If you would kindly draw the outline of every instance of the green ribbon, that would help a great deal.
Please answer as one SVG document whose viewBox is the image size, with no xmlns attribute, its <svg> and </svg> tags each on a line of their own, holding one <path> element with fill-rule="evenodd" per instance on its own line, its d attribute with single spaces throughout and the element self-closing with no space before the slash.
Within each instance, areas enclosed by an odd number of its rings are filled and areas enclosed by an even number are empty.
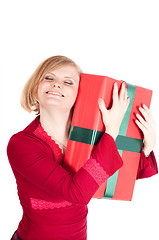
<svg viewBox="0 0 159 240">
<path fill-rule="evenodd" d="M 128 126 L 130 115 L 132 107 L 135 94 L 136 88 L 134 85 L 128 84 L 127 85 L 127 94 L 130 99 L 130 102 L 127 110 L 125 114 L 119 130 L 119 135 L 123 136 L 122 137 L 126 136 L 126 134 Z M 107 184 L 105 192 L 104 197 L 109 198 L 113 198 L 115 190 L 117 179 L 119 171 L 119 170 L 107 180 Z M 141 140 L 137 139 L 139 140 L 138 143 L 140 144 L 137 144 L 140 151 L 138 152 L 141 152 L 142 144 Z M 122 157 L 122 154 L 123 150 L 127 150 L 125 149 L 119 148 L 118 151 L 121 157 Z M 129 143 L 128 149 L 131 144 L 135 145 L 135 142 L 134 144 L 132 139 L 129 141 L 132 141 L 130 145 Z M 116 142 L 117 144 L 119 139 L 117 137 Z M 120 141 L 119 142 L 122 144 Z M 127 146 L 126 142 L 125 143 Z M 132 145 L 131 147 L 133 147 Z"/>
<path fill-rule="evenodd" d="M 130 98 L 130 102 L 127 110 L 125 114 L 122 122 L 120 127 L 119 134 L 115 141 L 120 155 L 122 158 L 122 154 L 123 150 L 125 151 L 129 151 L 139 153 L 141 152 L 141 150 L 143 142 L 141 139 L 132 138 L 130 137 L 126 137 L 126 134 L 130 116 L 131 111 L 135 93 L 136 89 L 135 85 L 127 84 L 127 89 L 128 97 Z M 99 131 L 80 127 L 76 126 L 71 126 L 69 138 L 70 140 L 79 142 L 91 145 L 97 145 L 104 132 Z M 105 193 L 104 197 L 107 198 L 112 198 L 114 195 L 119 170 L 107 180 L 107 184 Z"/>
<path fill-rule="evenodd" d="M 71 126 L 69 137 L 70 140 L 79 142 L 84 143 L 91 145 L 97 145 L 104 132 L 99 131 L 85 128 L 80 127 L 76 126 Z"/>
<path fill-rule="evenodd" d="M 104 132 L 99 131 L 75 126 L 71 126 L 71 128 L 69 138 L 70 140 L 88 144 L 91 145 L 97 145 Z M 118 150 L 122 150 L 134 152 L 140 153 L 141 151 L 142 144 L 142 140 L 140 139 L 133 138 L 120 135 L 119 134 L 116 140 L 116 143 Z"/>
</svg>

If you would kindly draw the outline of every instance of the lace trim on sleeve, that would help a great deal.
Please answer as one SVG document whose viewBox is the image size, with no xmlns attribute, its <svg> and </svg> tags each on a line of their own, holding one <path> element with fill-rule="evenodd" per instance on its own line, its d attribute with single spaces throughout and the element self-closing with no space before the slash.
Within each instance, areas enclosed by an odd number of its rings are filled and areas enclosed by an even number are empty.
<svg viewBox="0 0 159 240">
<path fill-rule="evenodd" d="M 58 203 L 48 202 L 43 200 L 31 198 L 31 200 L 30 198 L 32 208 L 37 210 L 37 209 L 41 210 L 46 209 L 51 209 L 64 207 L 72 205 L 72 203 L 65 201 L 60 202 Z"/>
<path fill-rule="evenodd" d="M 109 176 L 104 170 L 102 166 L 94 159 L 89 159 L 83 166 L 84 169 L 92 176 L 99 186 L 107 180 Z"/>
</svg>

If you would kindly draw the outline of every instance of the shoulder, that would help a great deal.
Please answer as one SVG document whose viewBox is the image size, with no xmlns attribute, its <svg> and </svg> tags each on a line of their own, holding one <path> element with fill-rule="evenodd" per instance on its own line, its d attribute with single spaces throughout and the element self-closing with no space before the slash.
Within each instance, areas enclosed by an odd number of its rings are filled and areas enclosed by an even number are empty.
<svg viewBox="0 0 159 240">
<path fill-rule="evenodd" d="M 9 140 L 7 148 L 7 152 L 9 150 L 15 150 L 13 151 L 19 150 L 17 151 L 23 150 L 23 151 L 27 149 L 32 149 L 35 151 L 38 147 L 38 149 L 40 148 L 44 150 L 45 148 L 45 143 L 39 138 L 34 134 L 35 131 L 39 125 L 38 120 L 38 118 L 36 118 L 23 130 L 11 136 L 11 137 Z"/>
<path fill-rule="evenodd" d="M 45 143 L 42 143 L 37 137 L 30 133 L 27 133 L 22 131 L 15 134 L 11 137 L 7 146 L 7 154 L 10 165 L 14 168 L 20 169 L 18 168 L 21 167 L 25 167 L 30 165 L 30 166 L 41 159 L 44 159 L 45 157 L 50 155 L 50 153 Z"/>
<path fill-rule="evenodd" d="M 34 134 L 30 134 L 22 132 L 21 132 L 14 134 L 10 139 L 7 146 L 7 153 L 10 154 L 26 154 L 40 152 L 46 152 L 45 143 L 41 142 Z"/>
</svg>

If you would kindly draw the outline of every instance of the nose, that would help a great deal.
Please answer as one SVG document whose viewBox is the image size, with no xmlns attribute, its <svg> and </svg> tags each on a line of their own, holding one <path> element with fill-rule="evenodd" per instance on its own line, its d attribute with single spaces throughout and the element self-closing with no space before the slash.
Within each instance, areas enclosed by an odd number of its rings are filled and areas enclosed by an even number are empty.
<svg viewBox="0 0 159 240">
<path fill-rule="evenodd" d="M 51 86 L 57 88 L 55 87 L 59 88 L 62 88 L 62 86 L 60 82 L 58 81 L 53 81 L 51 84 Z"/>
</svg>

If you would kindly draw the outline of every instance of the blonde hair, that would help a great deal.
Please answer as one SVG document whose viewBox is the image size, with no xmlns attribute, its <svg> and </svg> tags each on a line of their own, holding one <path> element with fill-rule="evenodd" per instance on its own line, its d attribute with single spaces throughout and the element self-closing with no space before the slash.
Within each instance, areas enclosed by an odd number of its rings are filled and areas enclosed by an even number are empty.
<svg viewBox="0 0 159 240">
<path fill-rule="evenodd" d="M 31 112 L 33 111 L 34 112 L 38 115 L 40 112 L 40 108 L 39 103 L 36 97 L 37 91 L 39 84 L 47 73 L 65 65 L 71 65 L 76 68 L 77 71 L 79 75 L 80 76 L 82 72 L 80 68 L 74 61 L 67 57 L 59 55 L 55 56 L 53 56 L 45 60 L 40 64 L 32 75 L 28 80 L 24 87 L 24 88 L 21 95 L 21 101 L 20 99 L 21 105 L 26 111 Z"/>
</svg>

